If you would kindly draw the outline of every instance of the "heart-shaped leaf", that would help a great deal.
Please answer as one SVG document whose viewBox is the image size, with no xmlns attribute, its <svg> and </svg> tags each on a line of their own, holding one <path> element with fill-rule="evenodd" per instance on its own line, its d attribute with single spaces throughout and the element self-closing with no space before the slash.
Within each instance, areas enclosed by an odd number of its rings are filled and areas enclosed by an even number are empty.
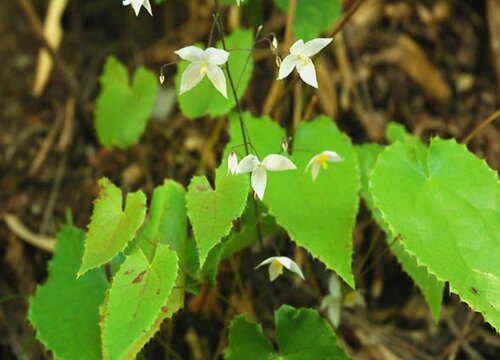
<svg viewBox="0 0 500 360">
<path fill-rule="evenodd" d="M 137 231 L 143 223 L 146 211 L 146 196 L 140 191 L 128 194 L 126 200 L 125 208 L 123 211 L 122 191 L 107 179 L 103 178 L 99 180 L 99 194 L 94 207 L 85 242 L 85 250 L 81 267 L 78 274 L 80 276 L 90 269 L 101 265 L 111 260 L 120 252 L 124 250 L 129 241 L 133 239 Z"/>
<path fill-rule="evenodd" d="M 229 234 L 232 227 L 232 222 L 242 214 L 246 204 L 248 195 L 248 185 L 249 181 L 247 176 L 235 176 L 228 173 L 227 162 L 225 159 L 216 171 L 215 191 L 211 186 L 206 177 L 202 176 L 197 176 L 193 177 L 188 188 L 188 192 L 186 197 L 187 203 L 188 215 L 192 225 L 199 252 L 199 258 L 200 268 L 202 268 L 210 250 L 224 237 Z"/>
<path fill-rule="evenodd" d="M 391 233 L 386 223 L 384 222 L 379 210 L 373 207 L 373 199 L 369 187 L 369 178 L 372 170 L 375 165 L 378 155 L 384 150 L 384 146 L 377 144 L 363 144 L 356 147 L 361 169 L 361 193 L 367 206 L 372 213 L 373 217 L 386 234 L 386 240 L 392 251 L 405 272 L 411 277 L 422 292 L 436 322 L 439 320 L 439 316 L 441 309 L 442 297 L 444 286 L 444 282 L 439 281 L 434 275 L 430 274 L 424 266 L 418 266 L 417 260 L 403 249 L 405 248 L 398 241 L 394 241 L 397 235 Z M 413 143 L 417 138 L 409 138 L 405 136 L 399 136 L 399 138 L 405 139 Z M 389 129 L 395 129 L 390 124 Z"/>
<path fill-rule="evenodd" d="M 57 359 L 71 359 L 94 360 L 101 359 L 101 345 L 99 323 L 99 307 L 104 299 L 108 284 L 103 269 L 95 269 L 78 278 L 76 276 L 84 248 L 84 232 L 75 228 L 67 227 L 59 232 L 54 257 L 50 262 L 47 282 L 37 288 L 35 295 L 30 300 L 29 319 L 37 332 L 37 337 L 45 346 L 47 350 L 51 350 Z"/>
<path fill-rule="evenodd" d="M 352 244 L 352 233 L 358 208 L 359 170 L 356 153 L 348 138 L 338 130 L 332 120 L 326 117 L 320 117 L 313 121 L 301 124 L 295 134 L 293 146 L 294 151 L 290 158 L 297 167 L 295 171 L 270 172 L 263 201 L 268 205 L 269 211 L 280 225 L 288 232 L 293 240 L 338 273 L 350 286 L 354 287 L 354 281 L 351 270 Z M 286 138 L 284 131 L 267 117 L 255 118 L 246 113 L 245 122 L 253 145 L 261 160 L 267 155 L 273 153 L 280 153 L 282 140 Z M 336 151 L 345 161 L 331 164 L 328 169 L 322 169 L 316 181 L 312 180 L 310 173 L 305 171 L 307 165 L 313 156 L 325 150 Z M 238 128 L 237 118 L 231 117 L 231 144 L 235 146 L 243 142 Z"/>
<path fill-rule="evenodd" d="M 346 360 L 351 359 L 340 346 L 337 337 L 326 320 L 320 317 L 316 311 L 304 308 L 297 309 L 284 304 L 276 313 L 276 341 L 280 351 L 280 355 L 276 354 L 270 342 L 263 334 L 260 326 L 248 321 L 244 316 L 239 316 L 232 321 L 229 330 L 229 345 L 226 355 L 226 360 L 251 360 L 255 359 L 272 360 L 311 360 L 315 359 L 334 360 Z"/>
<path fill-rule="evenodd" d="M 101 318 L 102 328 L 103 350 L 106 359 L 133 359 L 148 339 L 144 339 L 144 335 L 155 325 L 156 320 L 161 312 L 167 313 L 169 309 L 164 307 L 171 292 L 177 278 L 178 264 L 178 259 L 175 252 L 169 249 L 167 245 L 158 244 L 154 257 L 151 263 L 138 248 L 133 249 L 126 259 L 113 279 L 108 298 L 102 310 Z"/>
<path fill-rule="evenodd" d="M 141 67 L 135 72 L 131 86 L 129 86 L 129 77 L 127 69 L 114 57 L 110 55 L 106 62 L 101 80 L 102 89 L 97 100 L 95 119 L 95 125 L 99 141 L 106 148 L 118 147 L 124 149 L 136 143 L 144 131 L 149 117 L 152 113 L 158 90 L 156 76 L 151 72 Z"/>
<path fill-rule="evenodd" d="M 402 235 L 401 243 L 409 253 L 415 257 L 419 265 L 423 265 L 440 280 L 449 282 L 451 291 L 455 292 L 474 309 L 483 313 L 486 320 L 498 330 L 500 329 L 500 263 L 498 259 L 500 247 L 500 184 L 497 175 L 463 146 L 454 141 L 434 138 L 424 158 L 413 144 L 394 143 L 380 154 L 371 176 L 371 187 L 375 207 L 380 210 L 384 220 L 388 225 L 392 233 Z"/>
</svg>

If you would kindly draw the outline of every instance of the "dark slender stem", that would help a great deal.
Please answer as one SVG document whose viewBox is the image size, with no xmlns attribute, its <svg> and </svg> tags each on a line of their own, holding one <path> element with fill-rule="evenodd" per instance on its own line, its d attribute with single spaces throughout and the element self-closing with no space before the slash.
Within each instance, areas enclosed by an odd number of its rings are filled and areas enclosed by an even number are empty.
<svg viewBox="0 0 500 360">
<path fill-rule="evenodd" d="M 471 141 L 474 136 L 486 126 L 490 124 L 499 117 L 500 117 L 500 109 L 499 109 L 489 117 L 478 125 L 461 143 L 466 144 Z"/>
<path fill-rule="evenodd" d="M 341 19 L 335 26 L 329 34 L 329 37 L 334 38 L 337 33 L 341 31 L 347 22 L 352 16 L 363 2 L 365 0 L 357 0 L 356 2 Z"/>
<path fill-rule="evenodd" d="M 246 155 L 250 154 L 249 148 L 249 144 L 251 144 L 250 138 L 243 118 L 241 105 L 238 96 L 236 88 L 230 71 L 229 62 L 226 62 L 225 66 L 226 66 L 227 75 L 229 80 L 230 86 L 235 102 L 244 144 Z M 214 0 L 215 6 L 215 11 L 214 20 L 217 26 L 223 48 L 226 52 L 228 50 L 225 39 L 222 23 L 220 18 L 219 5 L 219 0 Z M 255 212 L 258 237 L 261 248 L 263 248 L 262 231 L 261 225 L 258 219 L 259 216 L 257 203 L 255 198 L 252 198 Z M 252 148 L 255 150 L 252 144 Z M 259 155 L 256 153 L 257 157 Z"/>
</svg>

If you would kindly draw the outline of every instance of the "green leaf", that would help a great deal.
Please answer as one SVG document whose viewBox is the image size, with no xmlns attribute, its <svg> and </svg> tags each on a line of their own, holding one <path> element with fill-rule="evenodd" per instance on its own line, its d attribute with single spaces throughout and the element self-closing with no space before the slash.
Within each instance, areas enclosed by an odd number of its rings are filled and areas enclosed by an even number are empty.
<svg viewBox="0 0 500 360">
<path fill-rule="evenodd" d="M 383 220 L 379 210 L 373 208 L 373 199 L 369 187 L 369 178 L 372 170 L 375 165 L 378 155 L 383 151 L 384 147 L 378 144 L 363 144 L 356 147 L 360 164 L 361 172 L 361 183 L 362 185 L 361 192 L 366 204 L 379 226 L 383 229 L 386 234 L 386 240 L 391 250 L 396 256 L 404 271 L 411 277 L 422 292 L 428 304 L 434 319 L 437 321 L 440 313 L 444 283 L 440 281 L 433 275 L 428 273 L 427 269 L 423 266 L 419 266 L 415 258 L 405 251 L 403 246 L 398 242 L 393 240 L 396 236 L 389 230 L 387 225 Z"/>
<path fill-rule="evenodd" d="M 294 153 L 290 158 L 299 169 L 293 171 L 269 172 L 267 186 L 263 201 L 268 205 L 269 211 L 276 219 L 277 223 L 285 229 L 293 240 L 323 262 L 327 267 L 336 271 L 353 288 L 355 283 L 351 271 L 352 243 L 352 233 L 358 208 L 359 168 L 356 153 L 348 138 L 338 130 L 332 120 L 326 117 L 320 117 L 311 122 L 300 124 L 294 138 Z M 261 160 L 270 153 L 280 153 L 281 141 L 286 138 L 284 131 L 267 117 L 254 118 L 246 113 L 245 120 L 253 144 Z M 314 183 L 311 178 L 311 174 L 305 172 L 306 165 L 313 156 L 325 150 L 334 150 L 346 160 L 331 165 L 326 170 L 322 169 Z M 242 140 L 235 117 L 231 119 L 231 145 L 241 144 Z"/>
<path fill-rule="evenodd" d="M 103 350 L 105 358 L 114 359 L 133 358 L 150 338 L 144 338 L 144 332 L 152 336 L 149 330 L 153 327 L 160 313 L 169 311 L 165 306 L 177 278 L 178 264 L 178 259 L 175 252 L 169 249 L 166 245 L 158 244 L 153 261 L 150 263 L 141 251 L 136 248 L 129 254 L 114 278 L 111 287 L 108 300 L 102 310 L 103 344 Z"/>
<path fill-rule="evenodd" d="M 228 99 L 224 98 L 215 88 L 206 76 L 199 84 L 189 91 L 179 96 L 179 102 L 182 113 L 188 118 L 193 119 L 208 115 L 214 117 L 226 114 L 236 105 L 231 90 L 227 74 L 224 65 L 223 67 L 226 77 Z M 250 80 L 253 69 L 253 62 L 250 48 L 251 50 L 253 43 L 253 37 L 250 30 L 238 30 L 225 38 L 226 44 L 230 54 L 228 62 L 231 74 L 239 97 L 243 96 Z M 182 61 L 179 65 L 175 80 L 177 91 L 179 91 L 182 74 L 189 64 L 187 61 Z M 215 46 L 219 48 L 223 48 L 220 40 Z M 201 47 L 200 43 L 195 45 Z"/>
<path fill-rule="evenodd" d="M 341 5 L 340 0 L 297 0 L 296 5 L 295 15 L 292 28 L 296 39 L 302 39 L 306 41 L 316 38 L 322 33 L 329 30 L 339 18 L 341 14 Z M 274 2 L 283 12 L 288 12 L 290 0 L 274 0 Z"/>
<path fill-rule="evenodd" d="M 269 341 L 262 333 L 261 327 L 250 322 L 241 316 L 232 321 L 229 330 L 229 346 L 227 350 L 226 359 L 231 360 L 261 359 L 272 360 L 314 360 L 318 359 L 331 360 L 351 359 L 340 346 L 337 337 L 326 320 L 320 317 L 316 311 L 303 308 L 297 309 L 284 304 L 276 313 L 276 339 L 281 355 L 275 354 Z"/>
<path fill-rule="evenodd" d="M 187 268 L 187 262 L 186 258 L 188 249 L 187 238 L 188 223 L 185 197 L 186 193 L 183 186 L 172 180 L 166 180 L 163 185 L 156 188 L 154 192 L 149 212 L 149 219 L 143 226 L 139 232 L 138 236 L 137 245 L 143 252 L 150 263 L 153 261 L 155 252 L 159 244 L 168 245 L 171 249 L 175 250 L 179 259 L 179 266 L 182 270 Z M 176 288 L 172 290 L 167 306 L 169 310 L 168 314 L 162 313 L 164 319 L 170 316 L 183 307 L 184 303 L 185 287 L 185 272 L 181 270 L 175 284 Z"/>
<path fill-rule="evenodd" d="M 110 55 L 106 62 L 101 80 L 102 89 L 97 100 L 95 119 L 95 125 L 99 141 L 106 148 L 118 147 L 123 149 L 137 143 L 145 129 L 148 119 L 152 113 L 158 90 L 157 77 L 150 71 L 140 67 L 134 74 L 131 86 L 129 84 L 129 77 L 127 69 L 114 57 Z"/>
<path fill-rule="evenodd" d="M 85 252 L 83 258 L 81 267 L 78 273 L 79 276 L 83 274 L 88 270 L 106 263 L 111 260 L 120 252 L 124 250 L 128 242 L 134 237 L 144 220 L 146 209 L 146 196 L 140 191 L 128 194 L 126 200 L 125 208 L 123 211 L 122 191 L 106 178 L 99 179 L 99 192 L 88 229 L 88 233 L 85 242 Z"/>
<path fill-rule="evenodd" d="M 244 315 L 240 315 L 231 321 L 229 328 L 229 346 L 227 350 L 225 358 L 228 360 L 279 360 L 280 358 L 275 352 L 269 340 L 263 335 L 261 326 L 247 320 Z"/>
<path fill-rule="evenodd" d="M 416 258 L 419 265 L 423 265 L 441 281 L 449 281 L 451 291 L 456 293 L 475 310 L 482 312 L 486 320 L 498 330 L 500 326 L 500 265 L 498 258 L 500 247 L 500 192 L 498 177 L 484 162 L 479 160 L 462 145 L 457 144 L 454 140 L 442 140 L 437 138 L 432 140 L 424 165 L 422 156 L 415 156 L 416 151 L 414 146 L 410 144 L 395 143 L 389 147 L 380 155 L 371 177 L 372 194 L 375 206 L 380 210 L 392 233 L 402 235 L 402 243 L 407 251 Z"/>
<path fill-rule="evenodd" d="M 49 265 L 49 275 L 46 283 L 38 287 L 34 296 L 30 299 L 29 320 L 37 331 L 37 337 L 44 345 L 46 349 L 52 351 L 57 359 L 71 359 L 92 360 L 101 359 L 101 345 L 99 323 L 99 307 L 104 299 L 104 294 L 108 286 L 103 269 L 95 269 L 78 278 L 76 276 L 84 247 L 83 241 L 85 233 L 77 228 L 67 227 L 59 232 L 54 256 Z"/>
<path fill-rule="evenodd" d="M 360 166 L 361 188 L 360 192 L 367 206 L 371 210 L 373 210 L 373 200 L 370 192 L 369 185 L 369 177 L 372 170 L 376 162 L 378 155 L 384 150 L 384 146 L 378 144 L 372 143 L 354 146 L 358 157 Z"/>
<path fill-rule="evenodd" d="M 168 245 L 177 252 L 181 263 L 185 263 L 186 250 L 187 228 L 187 219 L 185 193 L 184 187 L 176 182 L 171 180 L 166 180 L 163 185 L 156 188 L 153 195 L 149 211 L 149 219 L 142 227 L 138 234 L 137 244 L 151 263 L 158 243 Z"/>
<path fill-rule="evenodd" d="M 215 190 L 213 189 L 205 176 L 197 176 L 193 177 L 188 188 L 188 192 L 186 197 L 187 203 L 188 215 L 192 225 L 199 251 L 199 260 L 200 266 L 202 268 L 210 250 L 224 237 L 228 235 L 232 227 L 232 222 L 242 214 L 247 201 L 249 186 L 249 181 L 247 176 L 235 176 L 228 174 L 227 164 L 227 160 L 225 159 L 216 171 Z"/>
</svg>

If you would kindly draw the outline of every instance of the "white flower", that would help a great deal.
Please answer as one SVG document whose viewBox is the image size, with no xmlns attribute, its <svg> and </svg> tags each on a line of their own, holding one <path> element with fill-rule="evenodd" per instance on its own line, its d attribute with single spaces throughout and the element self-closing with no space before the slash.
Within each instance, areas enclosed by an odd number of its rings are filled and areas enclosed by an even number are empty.
<svg viewBox="0 0 500 360">
<path fill-rule="evenodd" d="M 299 75 L 304 82 L 316 88 L 318 87 L 315 68 L 310 58 L 312 56 L 316 54 L 329 44 L 332 40 L 332 38 L 318 38 L 304 43 L 302 39 L 297 41 L 290 47 L 290 53 L 282 62 L 279 71 L 278 80 L 281 80 L 287 77 L 296 67 Z"/>
<path fill-rule="evenodd" d="M 338 162 L 343 161 L 343 158 L 339 156 L 336 152 L 332 151 L 323 151 L 312 158 L 307 165 L 305 170 L 306 172 L 311 169 L 312 180 L 315 181 L 318 175 L 320 168 L 323 167 L 324 169 L 328 168 L 328 163 Z"/>
<path fill-rule="evenodd" d="M 290 271 L 296 274 L 304 279 L 303 273 L 298 265 L 294 261 L 287 257 L 279 256 L 281 257 L 271 257 L 265 260 L 257 266 L 255 269 L 270 263 L 269 270 L 270 281 L 274 281 L 277 277 L 283 273 L 283 267 L 287 268 Z"/>
<path fill-rule="evenodd" d="M 234 175 L 236 173 L 236 169 L 238 165 L 238 161 L 237 156 L 235 152 L 231 152 L 229 156 L 228 157 L 228 173 L 230 173 Z"/>
<path fill-rule="evenodd" d="M 342 303 L 341 298 L 341 286 L 340 282 L 335 274 L 332 274 L 329 280 L 328 288 L 329 290 L 329 294 L 323 298 L 320 307 L 322 311 L 327 310 L 327 315 L 330 321 L 335 328 L 337 328 L 340 322 L 341 310 Z"/>
<path fill-rule="evenodd" d="M 151 5 L 149 0 L 123 0 L 122 4 L 125 6 L 132 5 L 133 8 L 135 12 L 135 13 L 137 17 L 139 13 L 142 6 L 149 12 L 152 17 L 152 10 Z"/>
<path fill-rule="evenodd" d="M 187 46 L 174 52 L 184 60 L 187 60 L 192 62 L 184 71 L 181 79 L 180 90 L 180 95 L 190 90 L 195 86 L 207 75 L 210 80 L 217 90 L 227 99 L 226 79 L 224 73 L 220 67 L 227 62 L 229 55 L 227 51 L 210 47 L 204 50 L 194 46 Z"/>
<path fill-rule="evenodd" d="M 289 159 L 283 156 L 275 154 L 271 154 L 266 156 L 262 162 L 254 155 L 248 155 L 240 161 L 236 169 L 236 174 L 251 172 L 251 184 L 253 189 L 261 201 L 263 198 L 267 182 L 267 171 L 276 171 L 293 170 L 297 168 Z"/>
</svg>

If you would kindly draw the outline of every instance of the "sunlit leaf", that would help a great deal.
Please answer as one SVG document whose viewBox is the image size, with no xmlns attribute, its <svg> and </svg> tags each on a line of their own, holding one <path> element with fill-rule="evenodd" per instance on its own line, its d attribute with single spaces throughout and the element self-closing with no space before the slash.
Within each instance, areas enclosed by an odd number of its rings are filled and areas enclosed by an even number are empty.
<svg viewBox="0 0 500 360">
<path fill-rule="evenodd" d="M 134 237 L 144 220 L 146 209 L 146 196 L 140 191 L 128 194 L 126 200 L 125 208 L 123 210 L 122 191 L 107 179 L 103 177 L 99 182 L 99 194 L 94 207 L 85 242 L 85 250 L 79 275 L 83 274 L 90 269 L 104 264 L 109 261 L 125 248 L 128 242 Z"/>
<path fill-rule="evenodd" d="M 78 278 L 76 277 L 84 247 L 84 232 L 76 228 L 66 227 L 58 235 L 58 239 L 54 256 L 49 265 L 49 275 L 46 283 L 38 287 L 36 293 L 30 300 L 30 306 L 28 318 L 36 330 L 38 339 L 43 343 L 46 349 L 54 353 L 55 358 L 66 359 L 96 360 L 101 359 L 101 345 L 99 323 L 99 307 L 104 299 L 105 292 L 108 286 L 103 269 L 95 269 Z"/>
<path fill-rule="evenodd" d="M 199 262 L 202 268 L 210 250 L 224 237 L 228 235 L 232 227 L 232 222 L 243 213 L 247 201 L 249 181 L 247 176 L 235 176 L 228 173 L 226 159 L 216 171 L 215 190 L 204 176 L 197 176 L 193 177 L 188 188 L 188 192 L 186 197 L 187 203 L 188 215 L 192 225 L 199 252 Z"/>
<path fill-rule="evenodd" d="M 411 144 L 395 143 L 381 153 L 371 176 L 371 187 L 375 206 L 379 209 L 393 234 L 401 234 L 403 247 L 415 257 L 419 265 L 423 265 L 440 280 L 449 282 L 451 291 L 456 293 L 475 310 L 481 312 L 484 316 L 496 329 L 500 329 L 500 264 L 498 260 L 500 244 L 500 186 L 497 175 L 463 146 L 458 144 L 453 140 L 442 140 L 437 138 L 432 141 L 425 157 Z"/>
<path fill-rule="evenodd" d="M 384 146 L 377 144 L 363 144 L 356 147 L 360 163 L 361 173 L 361 181 L 362 185 L 361 192 L 367 206 L 372 213 L 372 215 L 379 225 L 385 232 L 388 245 L 397 258 L 403 269 L 414 281 L 416 285 L 420 288 L 428 304 L 434 319 L 438 321 L 441 308 L 442 298 L 444 283 L 440 281 L 433 275 L 428 273 L 427 269 L 423 266 L 419 266 L 415 258 L 405 251 L 403 246 L 396 240 L 396 234 L 392 234 L 383 219 L 378 209 L 374 209 L 373 205 L 373 201 L 369 186 L 369 178 L 372 170 L 375 165 L 378 155 L 384 150 Z M 406 137 L 399 137 L 404 140 L 410 140 Z"/>
<path fill-rule="evenodd" d="M 134 358 L 146 342 L 143 336 L 153 327 L 160 313 L 170 311 L 165 306 L 177 278 L 178 266 L 178 259 L 175 252 L 162 244 L 158 244 L 154 257 L 151 263 L 138 248 L 133 249 L 114 277 L 107 301 L 102 310 L 102 327 L 103 351 L 106 358 L 115 359 Z"/>
<path fill-rule="evenodd" d="M 294 241 L 335 271 L 353 288 L 355 283 L 351 271 L 352 243 L 352 233 L 358 208 L 359 172 L 357 156 L 347 136 L 338 130 L 332 120 L 326 117 L 320 117 L 313 121 L 301 124 L 295 133 L 293 145 L 294 152 L 290 158 L 299 169 L 293 171 L 269 172 L 267 186 L 263 201 L 268 206 L 270 214 L 274 216 L 278 224 L 286 230 Z M 265 117 L 256 119 L 248 114 L 245 117 L 251 140 L 261 160 L 270 153 L 280 153 L 282 140 L 287 137 L 278 124 Z M 312 157 L 325 150 L 335 150 L 345 161 L 330 164 L 328 168 L 321 170 L 316 181 L 312 180 L 310 173 L 305 171 L 306 166 Z M 232 116 L 231 127 L 231 144 L 235 146 L 242 143 L 242 139 L 237 119 Z"/>
</svg>

